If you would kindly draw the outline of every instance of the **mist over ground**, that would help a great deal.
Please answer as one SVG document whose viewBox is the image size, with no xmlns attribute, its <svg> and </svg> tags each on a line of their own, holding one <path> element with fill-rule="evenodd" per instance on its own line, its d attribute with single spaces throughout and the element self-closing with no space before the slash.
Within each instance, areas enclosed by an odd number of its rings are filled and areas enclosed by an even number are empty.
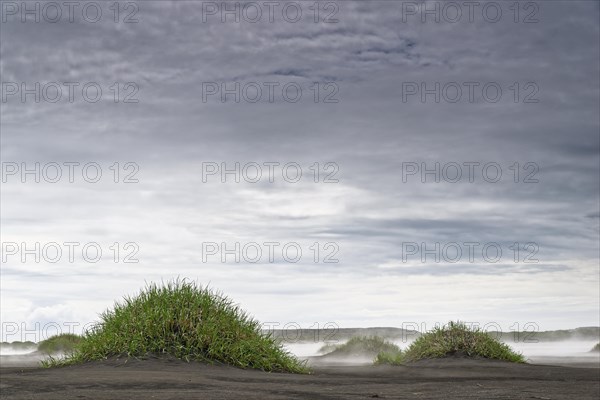
<svg viewBox="0 0 600 400">
<path fill-rule="evenodd" d="M 516 351 L 521 353 L 526 357 L 528 362 L 534 364 L 567 365 L 573 365 L 596 368 L 600 368 L 600 353 L 590 351 L 598 341 L 588 340 L 568 340 L 562 341 L 531 343 L 504 341 Z M 324 355 L 318 350 L 327 344 L 332 344 L 332 342 L 309 342 L 307 343 L 285 343 L 284 346 L 287 350 L 301 358 L 306 358 L 310 359 Z M 357 364 L 366 365 L 373 363 L 373 358 L 358 356 L 351 356 L 347 357 L 337 357 L 333 363 Z M 402 349 L 406 349 L 412 341 L 389 340 Z M 345 342 L 341 341 L 335 344 L 341 344 Z"/>
<path fill-rule="evenodd" d="M 528 362 L 535 364 L 566 365 L 600 368 L 600 352 L 590 351 L 600 341 L 592 337 L 578 339 L 548 340 L 548 337 L 555 337 L 557 332 L 546 332 L 546 337 L 541 339 L 531 338 L 519 341 L 510 338 L 510 334 L 505 333 L 502 341 L 525 356 Z M 340 345 L 348 341 L 348 337 L 339 339 L 314 341 L 308 340 L 282 340 L 281 342 L 284 348 L 301 359 L 308 359 L 310 363 L 319 363 L 364 365 L 373 364 L 373 357 L 367 357 L 360 355 L 331 358 L 326 357 L 328 352 L 332 351 L 331 346 Z M 38 351 L 36 345 L 25 346 L 2 343 L 0 347 L 0 364 L 6 367 L 19 366 L 30 367 L 39 365 L 40 361 L 49 356 Z M 413 338 L 400 338 L 396 335 L 390 336 L 380 336 L 404 350 L 414 341 L 414 333 L 411 332 Z M 391 328 L 373 328 L 368 332 L 389 332 Z M 65 354 L 53 353 L 52 357 L 61 357 Z M 325 345 L 329 345 L 329 350 L 322 351 Z M 289 333 L 288 337 L 294 337 L 295 333 Z M 589 331 L 596 328 L 583 328 Z"/>
</svg>

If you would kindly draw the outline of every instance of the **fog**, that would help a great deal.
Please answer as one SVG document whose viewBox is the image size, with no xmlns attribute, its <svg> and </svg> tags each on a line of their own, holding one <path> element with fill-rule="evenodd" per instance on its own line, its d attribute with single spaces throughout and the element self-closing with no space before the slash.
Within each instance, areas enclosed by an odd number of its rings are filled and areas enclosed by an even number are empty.
<svg viewBox="0 0 600 400">
<path fill-rule="evenodd" d="M 597 342 L 589 340 L 544 342 L 533 343 L 509 341 L 505 342 L 515 350 L 522 353 L 530 363 L 539 364 L 566 365 L 585 367 L 600 367 L 600 352 L 589 352 Z M 3 345 L 0 348 L 0 366 L 5 367 L 17 366 L 30 367 L 36 366 L 47 356 L 37 351 L 36 347 L 30 347 L 26 348 Z M 325 344 L 341 344 L 345 341 L 337 342 L 307 342 L 283 343 L 284 348 L 291 353 L 302 359 L 308 359 L 312 365 L 323 363 L 324 360 L 319 357 L 323 355 L 319 351 Z M 326 364 L 346 364 L 359 365 L 370 364 L 373 360 L 363 357 L 339 357 L 327 359 Z M 410 345 L 411 341 L 390 340 L 402 349 L 406 349 Z M 56 357 L 62 355 L 52 355 Z"/>
<path fill-rule="evenodd" d="M 311 342 L 307 343 L 303 342 L 296 343 L 283 343 L 286 350 L 297 356 L 302 358 L 320 355 L 319 349 L 327 343 L 323 342 Z"/>
<path fill-rule="evenodd" d="M 548 342 L 529 343 L 517 342 L 505 342 L 510 346 L 517 351 L 521 352 L 528 357 L 551 356 L 566 357 L 570 357 L 574 356 L 579 357 L 598 357 L 598 353 L 591 353 L 590 351 L 598 341 L 588 341 L 570 341 Z"/>
<path fill-rule="evenodd" d="M 4 368 L 11 367 L 39 367 L 41 361 L 49 357 L 49 355 L 37 350 L 37 345 L 31 346 L 12 346 L 9 344 L 4 344 L 0 346 L 0 367 Z M 54 358 L 61 358 L 65 356 L 63 353 L 55 353 L 51 355 Z"/>
<path fill-rule="evenodd" d="M 31 353 L 36 351 L 37 350 L 37 346 L 24 347 L 22 346 L 0 345 L 0 354 L 1 356 L 6 355 L 19 355 Z"/>
<path fill-rule="evenodd" d="M 508 341 L 504 342 L 516 351 L 522 353 L 530 363 L 539 364 L 568 365 L 587 367 L 600 367 L 600 353 L 590 351 L 598 341 L 588 340 L 571 340 L 567 341 L 539 342 L 536 343 Z M 319 349 L 326 344 L 342 344 L 346 341 L 340 341 L 335 343 L 331 342 L 306 342 L 284 343 L 285 349 L 302 359 L 309 359 L 311 364 L 315 364 L 320 363 L 319 358 L 314 358 L 324 355 L 319 353 Z M 328 363 L 369 364 L 372 360 L 354 357 L 337 357 L 333 360 L 328 360 Z M 404 350 L 411 344 L 411 341 L 389 340 Z"/>
<path fill-rule="evenodd" d="M 0 367 L 4 368 L 11 367 L 35 367 L 40 366 L 40 362 L 48 356 L 36 352 L 25 354 L 0 355 Z"/>
</svg>

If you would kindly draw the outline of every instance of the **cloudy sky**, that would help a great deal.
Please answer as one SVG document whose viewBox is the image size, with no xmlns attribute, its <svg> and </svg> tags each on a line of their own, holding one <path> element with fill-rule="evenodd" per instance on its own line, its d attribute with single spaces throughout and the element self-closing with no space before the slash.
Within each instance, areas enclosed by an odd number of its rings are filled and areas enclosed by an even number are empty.
<svg viewBox="0 0 600 400">
<path fill-rule="evenodd" d="M 2 189 L 1 194 L 2 243 L 1 298 L 2 335 L 9 340 L 24 340 L 22 328 L 35 330 L 35 324 L 86 324 L 123 295 L 136 293 L 147 282 L 187 277 L 224 292 L 261 321 L 310 327 L 332 323 L 342 327 L 396 326 L 457 320 L 497 324 L 505 331 L 531 322 L 543 330 L 600 325 L 599 316 L 599 3 L 594 1 L 482 2 L 471 9 L 463 3 L 371 1 L 319 2 L 245 2 L 155 1 L 79 3 L 72 9 L 60 4 L 8 2 L 2 1 L 0 32 Z M 9 335 L 17 325 L 22 333 Z"/>
</svg>

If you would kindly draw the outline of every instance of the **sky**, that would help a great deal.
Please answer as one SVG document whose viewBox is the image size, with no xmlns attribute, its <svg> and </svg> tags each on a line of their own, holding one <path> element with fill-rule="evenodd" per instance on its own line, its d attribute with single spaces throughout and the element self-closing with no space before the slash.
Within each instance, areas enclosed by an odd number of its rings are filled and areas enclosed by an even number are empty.
<svg viewBox="0 0 600 400">
<path fill-rule="evenodd" d="M 599 6 L 598 1 L 482 2 L 477 5 L 460 2 L 329 1 L 263 2 L 139 1 L 61 3 L 2 1 L 0 10 L 1 132 L 1 300 L 2 340 L 39 340 L 57 331 L 80 330 L 121 297 L 134 294 L 148 283 L 187 278 L 225 294 L 260 321 L 275 327 L 310 328 L 431 325 L 457 319 L 504 330 L 525 329 L 548 330 L 600 325 L 599 238 L 600 99 Z"/>
</svg>

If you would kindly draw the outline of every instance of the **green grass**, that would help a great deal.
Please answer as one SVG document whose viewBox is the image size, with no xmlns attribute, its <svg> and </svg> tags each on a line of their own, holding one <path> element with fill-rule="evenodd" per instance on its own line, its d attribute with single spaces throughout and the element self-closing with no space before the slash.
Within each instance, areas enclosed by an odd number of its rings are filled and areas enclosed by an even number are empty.
<svg viewBox="0 0 600 400">
<path fill-rule="evenodd" d="M 82 337 L 74 334 L 59 334 L 51 337 L 39 343 L 37 349 L 41 352 L 48 354 L 63 353 L 72 353 L 77 345 L 82 341 Z"/>
<path fill-rule="evenodd" d="M 307 373 L 307 367 L 284 349 L 270 336 L 262 333 L 260 323 L 251 318 L 228 298 L 217 292 L 185 280 L 178 280 L 161 286 L 150 284 L 135 297 L 127 297 L 113 308 L 102 313 L 100 323 L 92 330 L 86 333 L 72 354 L 61 360 L 51 359 L 44 364 L 49 367 L 77 364 L 116 356 L 143 357 L 149 354 L 165 354 L 187 361 L 219 362 L 242 368 L 252 368 L 268 371 Z"/>
<path fill-rule="evenodd" d="M 400 348 L 394 344 L 380 337 L 376 336 L 365 337 L 364 335 L 350 338 L 346 343 L 339 345 L 333 345 L 329 344 L 322 347 L 319 352 L 327 355 L 344 356 L 362 356 L 375 357 L 381 354 L 395 355 L 400 353 Z"/>
<path fill-rule="evenodd" d="M 524 363 L 525 359 L 522 354 L 514 352 L 508 345 L 502 343 L 479 329 L 472 329 L 459 322 L 450 322 L 447 327 L 437 328 L 418 337 L 402 354 L 379 354 L 375 363 L 396 365 L 423 359 L 440 358 L 461 354 L 470 357 L 479 357 L 520 363 Z"/>
<path fill-rule="evenodd" d="M 600 352 L 600 342 L 598 343 L 592 348 L 590 352 Z"/>
<path fill-rule="evenodd" d="M 319 354 L 327 354 L 332 352 L 336 350 L 340 345 L 338 345 L 331 343 L 327 343 L 321 347 L 318 351 Z"/>
<path fill-rule="evenodd" d="M 393 365 L 399 365 L 404 362 L 402 350 L 398 350 L 397 352 L 382 352 L 378 353 L 374 361 L 374 365 L 386 365 L 384 364 Z"/>
</svg>

